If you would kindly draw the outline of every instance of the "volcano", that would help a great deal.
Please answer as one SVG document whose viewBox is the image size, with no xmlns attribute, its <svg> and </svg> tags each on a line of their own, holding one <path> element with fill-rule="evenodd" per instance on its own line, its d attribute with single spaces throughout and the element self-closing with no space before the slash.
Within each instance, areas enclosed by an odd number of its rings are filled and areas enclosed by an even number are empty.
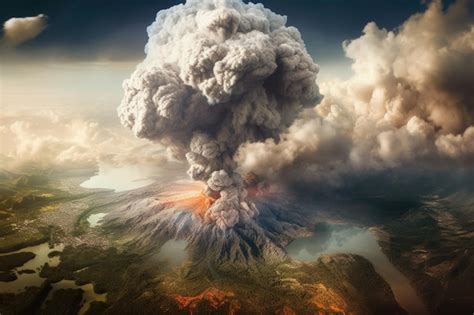
<svg viewBox="0 0 474 315">
<path fill-rule="evenodd" d="M 235 269 L 239 266 L 247 268 L 258 263 L 279 263 L 287 258 L 284 249 L 289 242 L 297 238 L 309 235 L 308 222 L 298 215 L 294 205 L 290 209 L 288 194 L 281 191 L 276 192 L 262 191 L 256 188 L 249 189 L 254 193 L 248 197 L 258 206 L 259 216 L 254 220 L 237 224 L 231 229 L 223 229 L 205 218 L 205 213 L 215 200 L 203 192 L 204 185 L 191 181 L 180 181 L 169 186 L 163 191 L 153 191 L 153 196 L 133 195 L 134 200 L 128 200 L 127 204 L 109 213 L 105 218 L 105 225 L 114 229 L 124 229 L 127 235 L 134 235 L 131 242 L 145 251 L 155 250 L 169 239 L 186 240 L 193 260 L 204 266 L 215 265 L 215 266 L 232 265 Z M 288 215 L 288 211 L 295 211 L 292 215 Z M 150 195 L 150 191 L 146 191 L 146 195 Z M 204 265 L 201 260 L 207 260 Z"/>
</svg>

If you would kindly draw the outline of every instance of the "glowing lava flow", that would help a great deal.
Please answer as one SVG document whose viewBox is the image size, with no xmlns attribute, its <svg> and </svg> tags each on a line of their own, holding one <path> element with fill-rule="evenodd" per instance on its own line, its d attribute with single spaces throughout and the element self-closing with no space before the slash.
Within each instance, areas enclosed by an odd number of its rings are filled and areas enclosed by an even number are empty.
<svg viewBox="0 0 474 315">
<path fill-rule="evenodd" d="M 226 304 L 228 304 L 227 314 L 231 315 L 236 313 L 240 309 L 241 305 L 238 301 L 234 299 L 235 295 L 233 292 L 225 291 L 212 287 L 205 289 L 202 293 L 195 296 L 188 296 L 176 295 L 172 296 L 178 304 L 181 310 L 187 309 L 189 312 L 189 314 L 193 314 L 197 313 L 198 305 L 203 302 L 208 304 L 212 309 L 216 310 L 222 307 Z"/>
<path fill-rule="evenodd" d="M 195 181 L 179 181 L 174 184 L 169 191 L 165 191 L 159 195 L 161 202 L 168 207 L 172 207 L 186 211 L 190 211 L 198 215 L 203 218 L 208 208 L 217 200 L 209 196 L 204 193 L 205 185 L 204 183 Z"/>
</svg>

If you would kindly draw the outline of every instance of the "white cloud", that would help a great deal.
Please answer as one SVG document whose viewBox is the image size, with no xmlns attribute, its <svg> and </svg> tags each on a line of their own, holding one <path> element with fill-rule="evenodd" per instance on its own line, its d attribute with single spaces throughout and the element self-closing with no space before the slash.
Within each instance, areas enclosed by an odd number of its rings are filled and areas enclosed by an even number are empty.
<svg viewBox="0 0 474 315">
<path fill-rule="evenodd" d="M 101 127 L 98 123 L 81 119 L 75 119 L 67 118 L 52 111 L 43 111 L 30 116 L 20 115 L 0 115 L 1 126 L 0 131 L 1 146 L 0 155 L 2 162 L 2 167 L 13 169 L 28 165 L 32 165 L 38 168 L 48 169 L 53 168 L 63 169 L 80 168 L 94 168 L 99 163 L 116 165 L 137 164 L 147 164 L 162 165 L 169 160 L 169 156 L 161 146 L 123 135 L 117 130 Z"/>
<path fill-rule="evenodd" d="M 16 46 L 22 43 L 32 39 L 38 36 L 47 26 L 47 18 L 44 14 L 40 14 L 32 17 L 11 18 L 4 23 L 3 30 L 4 34 L 3 41 L 5 45 L 10 46 Z"/>
</svg>

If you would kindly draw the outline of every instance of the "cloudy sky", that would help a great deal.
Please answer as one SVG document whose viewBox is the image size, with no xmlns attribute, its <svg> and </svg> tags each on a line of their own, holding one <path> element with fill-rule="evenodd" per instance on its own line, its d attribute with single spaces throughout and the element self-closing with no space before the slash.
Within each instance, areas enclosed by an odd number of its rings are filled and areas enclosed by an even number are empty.
<svg viewBox="0 0 474 315">
<path fill-rule="evenodd" d="M 152 23 L 158 11 L 183 1 L 92 1 L 6 1 L 0 3 L 0 20 L 2 24 L 14 18 L 24 18 L 35 19 L 29 29 L 18 25 L 10 34 L 18 39 L 9 39 L 7 24 L 3 29 L 1 57 L 2 70 L 1 83 L 2 92 L 1 99 L 3 112 L 31 106 L 34 97 L 34 106 L 44 108 L 58 107 L 63 110 L 86 108 L 93 111 L 93 115 L 106 115 L 121 99 L 121 83 L 144 56 L 144 47 L 147 40 L 146 27 Z M 426 8 L 422 1 L 410 0 L 379 1 L 373 0 L 350 1 L 346 0 L 273 0 L 261 2 L 275 12 L 288 16 L 288 24 L 296 26 L 302 34 L 309 52 L 321 67 L 320 80 L 338 77 L 347 77 L 351 75 L 350 60 L 345 57 L 342 45 L 344 40 L 357 38 L 366 24 L 375 20 L 379 26 L 391 29 L 398 26 L 409 16 Z"/>
<path fill-rule="evenodd" d="M 408 0 L 379 1 L 373 0 L 350 1 L 346 0 L 273 0 L 260 2 L 273 11 L 288 17 L 287 25 L 298 27 L 305 42 L 307 51 L 321 68 L 317 81 L 325 97 L 318 110 L 305 112 L 284 135 L 282 142 L 243 146 L 236 158 L 242 167 L 247 170 L 266 169 L 275 174 L 301 164 L 320 170 L 351 166 L 364 169 L 394 167 L 405 161 L 419 161 L 457 159 L 464 165 L 472 158 L 474 138 L 472 99 L 468 86 L 472 86 L 473 74 L 463 66 L 473 60 L 472 2 L 459 0 L 453 10 L 448 10 L 455 1 L 438 2 L 437 6 L 429 5 L 430 1 Z M 147 42 L 146 28 L 153 22 L 158 11 L 177 4 L 182 1 L 3 1 L 0 5 L 0 20 L 3 25 L 0 43 L 1 65 L 0 92 L 1 110 L 2 156 L 10 160 L 42 158 L 58 163 L 93 161 L 97 159 L 129 161 L 131 148 L 136 145 L 153 160 L 164 161 L 155 149 L 150 149 L 145 140 L 135 142 L 130 133 L 120 126 L 116 109 L 123 96 L 122 83 L 145 57 L 144 47 Z M 284 158 L 268 169 L 263 163 L 274 155 Z M 419 60 L 430 60 L 430 67 L 421 67 Z M 127 143 L 127 148 L 120 147 L 119 142 Z M 425 36 L 418 36 L 422 29 Z M 94 141 L 84 140 L 86 136 Z"/>
</svg>

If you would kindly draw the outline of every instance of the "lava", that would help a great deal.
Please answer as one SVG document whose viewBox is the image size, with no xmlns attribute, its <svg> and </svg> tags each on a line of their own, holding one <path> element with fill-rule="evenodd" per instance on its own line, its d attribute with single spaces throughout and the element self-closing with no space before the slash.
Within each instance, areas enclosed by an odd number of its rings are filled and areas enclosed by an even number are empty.
<svg viewBox="0 0 474 315">
<path fill-rule="evenodd" d="M 206 193 L 206 186 L 203 182 L 186 180 L 180 180 L 171 184 L 169 188 L 158 195 L 161 204 L 165 206 L 165 208 L 173 208 L 178 210 L 191 212 L 197 215 L 201 218 L 205 218 L 206 214 L 208 210 L 220 196 L 216 194 L 212 196 Z M 257 182 L 246 182 L 246 186 L 245 189 L 247 190 L 249 199 L 270 197 L 275 195 L 284 193 L 281 187 L 274 185 L 267 185 L 263 182 L 255 181 Z"/>
<path fill-rule="evenodd" d="M 314 285 L 310 286 L 312 291 L 314 295 L 309 302 L 317 307 L 321 314 L 332 313 L 346 314 L 347 305 L 342 297 L 341 297 L 335 292 L 321 283 Z"/>
<path fill-rule="evenodd" d="M 235 314 L 236 311 L 240 309 L 240 303 L 236 300 L 234 300 L 235 294 L 230 291 L 225 291 L 212 287 L 206 289 L 202 292 L 196 296 L 192 296 L 174 295 L 172 296 L 178 304 L 180 309 L 188 309 L 190 314 L 194 314 L 198 307 L 201 302 L 207 302 L 209 306 L 216 310 L 228 304 L 228 314 Z"/>
<path fill-rule="evenodd" d="M 192 212 L 203 218 L 204 218 L 206 212 L 210 206 L 214 203 L 216 199 L 204 193 L 205 186 L 202 182 L 186 181 L 179 181 L 174 184 L 171 189 L 160 194 L 160 199 L 162 203 L 168 207 L 171 207 Z"/>
</svg>

